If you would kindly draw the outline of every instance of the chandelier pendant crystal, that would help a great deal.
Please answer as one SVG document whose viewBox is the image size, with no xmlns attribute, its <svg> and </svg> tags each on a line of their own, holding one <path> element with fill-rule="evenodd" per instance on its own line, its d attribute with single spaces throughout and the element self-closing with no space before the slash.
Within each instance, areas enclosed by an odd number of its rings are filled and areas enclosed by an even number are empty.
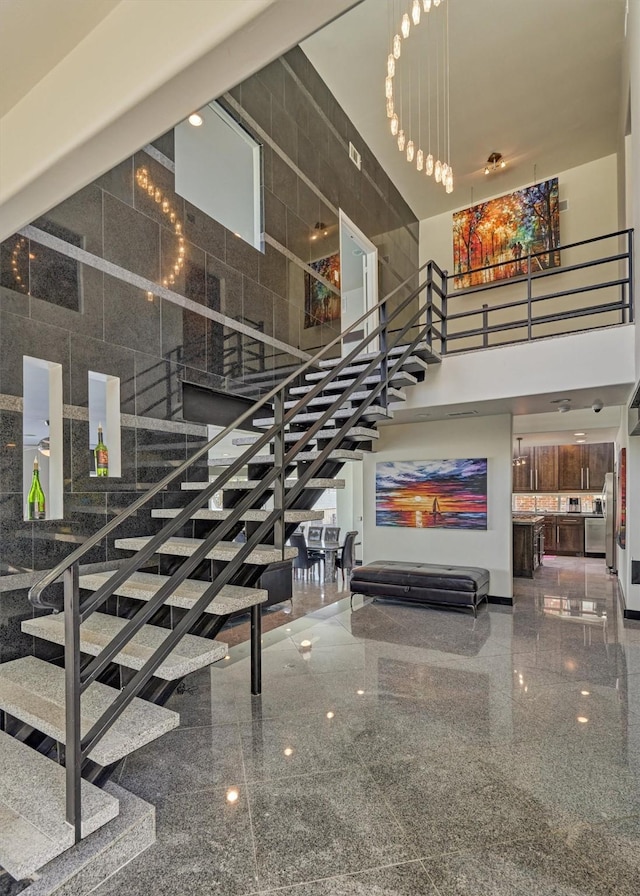
<svg viewBox="0 0 640 896">
<path fill-rule="evenodd" d="M 406 154 L 407 161 L 411 164 L 415 162 L 417 171 L 429 177 L 433 175 L 436 182 L 442 185 L 448 194 L 454 189 L 453 171 L 450 161 L 451 146 L 450 141 L 449 54 L 448 4 L 445 13 L 439 13 L 439 30 L 423 27 L 424 43 L 421 47 L 419 41 L 412 39 L 407 62 L 402 64 L 409 69 L 408 87 L 410 92 L 412 81 L 411 73 L 415 71 L 417 58 L 418 79 L 413 74 L 413 83 L 418 85 L 418 113 L 412 112 L 412 96 L 403 98 L 402 79 L 395 83 L 399 76 L 399 62 L 402 52 L 402 41 L 408 39 L 412 31 L 428 21 L 427 14 L 444 5 L 444 0 L 411 0 L 409 11 L 402 14 L 398 30 L 393 33 L 391 48 L 386 59 L 385 93 L 386 115 L 390 122 L 391 135 L 397 140 L 398 150 Z M 429 103 L 429 149 L 428 153 L 421 147 L 422 139 L 420 120 L 421 102 L 419 92 L 423 81 L 427 84 Z M 436 124 L 437 132 L 436 161 L 431 151 L 431 105 L 432 99 L 431 82 L 435 82 L 437 103 Z M 403 109 L 409 109 L 406 122 L 402 120 Z M 420 70 L 426 64 L 426 79 Z M 444 137 L 441 143 L 441 126 Z M 429 37 L 431 31 L 436 37 Z M 416 140 L 416 122 L 418 132 Z"/>
</svg>

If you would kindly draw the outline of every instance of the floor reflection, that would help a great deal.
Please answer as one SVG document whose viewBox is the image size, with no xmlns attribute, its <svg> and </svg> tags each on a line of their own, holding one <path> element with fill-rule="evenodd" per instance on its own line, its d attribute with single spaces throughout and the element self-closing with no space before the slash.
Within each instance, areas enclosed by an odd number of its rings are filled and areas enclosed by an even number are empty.
<svg viewBox="0 0 640 896">
<path fill-rule="evenodd" d="M 263 626 L 263 696 L 250 697 L 248 624 L 240 619 L 220 635 L 234 645 L 228 660 L 191 678 L 190 687 L 172 698 L 172 707 L 181 713 L 181 729 L 127 759 L 120 783 L 151 797 L 158 807 L 158 844 L 96 891 L 99 896 L 170 892 L 330 896 L 369 893 L 436 896 L 637 896 L 640 877 L 640 625 L 622 625 L 615 578 L 607 575 L 602 560 L 547 558 L 534 580 L 515 580 L 515 607 L 481 606 L 477 620 L 471 614 L 355 598 L 351 609 L 347 590 L 313 581 L 297 583 L 293 603 L 268 610 Z M 226 799 L 230 788 L 238 795 L 232 804 Z"/>
</svg>

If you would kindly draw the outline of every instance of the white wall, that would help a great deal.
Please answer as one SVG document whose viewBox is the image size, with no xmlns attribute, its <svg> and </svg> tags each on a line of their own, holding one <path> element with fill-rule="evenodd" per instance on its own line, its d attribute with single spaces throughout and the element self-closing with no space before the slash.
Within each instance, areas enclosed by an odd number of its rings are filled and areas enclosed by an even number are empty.
<svg viewBox="0 0 640 896">
<path fill-rule="evenodd" d="M 386 426 L 381 426 L 376 451 L 364 459 L 364 521 L 363 558 L 365 563 L 377 560 L 405 560 L 468 565 L 490 569 L 490 595 L 512 598 L 512 521 L 511 500 L 512 480 L 511 453 L 512 431 L 510 414 L 474 419 Z M 488 527 L 487 531 L 377 527 L 375 520 L 375 462 L 464 458 L 485 456 L 488 460 Z"/>
<path fill-rule="evenodd" d="M 356 539 L 355 556 L 357 560 L 362 560 L 363 522 L 364 511 L 363 506 L 363 464 L 358 462 L 345 464 L 339 475 L 341 479 L 345 479 L 345 489 L 336 489 L 336 512 L 337 522 L 341 529 L 340 541 L 342 542 L 347 531 L 357 531 L 359 535 Z"/>
<path fill-rule="evenodd" d="M 568 200 L 568 209 L 560 214 L 560 240 L 563 245 L 618 230 L 616 181 L 617 177 L 617 155 L 611 155 L 586 164 L 558 173 L 560 200 Z M 447 212 L 420 222 L 420 264 L 433 259 L 444 269 L 453 272 L 453 257 L 452 212 Z M 471 197 L 460 196 L 460 205 L 455 211 L 464 209 L 472 205 Z M 497 178 L 494 198 L 504 195 Z M 523 173 L 522 187 L 529 186 L 534 182 Z"/>
<path fill-rule="evenodd" d="M 617 158 L 616 154 L 558 173 L 560 199 L 568 202 L 568 209 L 560 214 L 560 243 L 565 245 L 618 231 Z M 526 299 L 526 283 L 511 283 L 503 281 L 500 289 L 457 297 L 453 291 L 454 281 L 450 281 L 448 311 L 453 314 L 478 310 L 473 316 L 450 321 L 448 331 L 450 337 L 456 333 L 476 329 L 483 325 L 481 310 L 484 303 L 489 305 L 489 325 L 526 320 L 526 305 L 491 312 L 491 307 Z M 420 225 L 420 250 L 421 264 L 433 258 L 441 268 L 453 273 L 452 211 L 423 221 Z M 582 270 L 573 271 L 533 280 L 532 292 L 533 298 L 573 289 L 582 285 L 612 281 L 620 275 L 618 261 Z M 581 294 L 567 295 L 535 303 L 533 307 L 534 317 L 615 301 L 621 297 L 619 288 L 614 287 Z M 562 266 L 574 265 L 599 257 L 611 256 L 624 249 L 624 240 L 615 238 L 592 245 L 562 250 L 561 261 Z M 584 327 L 584 319 L 577 318 L 574 322 L 552 322 L 536 325 L 533 334 L 535 338 Z M 527 337 L 526 327 L 522 326 L 489 336 L 489 344 L 494 345 Z M 450 340 L 450 350 L 481 348 L 481 336 Z M 615 312 L 605 312 L 597 318 L 598 325 L 617 323 L 620 316 Z M 495 196 L 505 195 L 497 177 Z M 473 202 L 465 196 L 459 209 L 467 208 Z M 526 187 L 532 183 L 526 179 L 521 186 Z M 588 318 L 588 324 L 593 325 L 596 318 Z"/>
</svg>

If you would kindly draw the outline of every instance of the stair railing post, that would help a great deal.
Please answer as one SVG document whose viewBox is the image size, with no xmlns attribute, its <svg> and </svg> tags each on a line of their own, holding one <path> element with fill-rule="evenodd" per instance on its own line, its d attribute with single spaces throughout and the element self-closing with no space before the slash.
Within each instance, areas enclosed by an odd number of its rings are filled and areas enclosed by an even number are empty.
<svg viewBox="0 0 640 896">
<path fill-rule="evenodd" d="M 388 333 L 387 328 L 388 316 L 387 303 L 384 301 L 380 308 L 379 317 L 379 321 L 381 328 L 379 339 L 379 343 L 381 355 L 380 373 L 381 381 L 383 385 L 379 396 L 382 407 L 388 408 L 388 343 Z"/>
<path fill-rule="evenodd" d="M 531 253 L 529 250 L 527 257 L 527 337 L 528 341 L 532 341 L 532 280 L 531 275 L 532 271 L 531 266 Z"/>
<path fill-rule="evenodd" d="M 426 284 L 426 301 L 425 305 L 426 309 L 426 342 L 430 349 L 432 348 L 433 340 L 433 295 L 432 282 L 433 272 L 431 264 L 429 264 L 428 268 Z"/>
<path fill-rule="evenodd" d="M 441 301 L 442 314 L 441 325 L 441 351 L 442 355 L 446 354 L 447 348 L 447 323 L 448 301 L 448 271 L 442 271 L 441 284 L 441 290 L 442 294 Z"/>
<path fill-rule="evenodd" d="M 284 468 L 285 446 L 285 431 L 283 422 L 285 414 L 285 397 L 282 390 L 274 397 L 274 418 L 277 428 L 275 432 L 273 449 L 274 455 L 274 463 L 278 473 L 274 486 L 274 510 L 278 511 L 278 516 L 274 525 L 274 545 L 281 554 L 281 559 L 284 559 L 285 537 L 285 472 Z"/>
<path fill-rule="evenodd" d="M 65 694 L 66 728 L 65 762 L 66 768 L 66 821 L 74 828 L 74 839 L 77 844 L 81 839 L 81 775 L 82 767 L 81 734 L 80 645 L 79 567 L 77 562 L 65 570 L 63 577 L 64 589 L 65 668 Z"/>
</svg>

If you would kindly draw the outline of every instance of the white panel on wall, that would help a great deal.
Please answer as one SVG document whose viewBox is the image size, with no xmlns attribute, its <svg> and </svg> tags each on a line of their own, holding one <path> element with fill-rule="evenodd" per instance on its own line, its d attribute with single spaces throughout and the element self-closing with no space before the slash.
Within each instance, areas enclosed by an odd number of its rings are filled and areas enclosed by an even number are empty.
<svg viewBox="0 0 640 896">
<path fill-rule="evenodd" d="M 262 178 L 260 145 L 217 103 L 213 102 L 198 112 L 202 120 L 201 126 L 194 126 L 186 120 L 175 127 L 175 188 L 177 193 L 256 248 L 262 250 Z"/>
<path fill-rule="evenodd" d="M 512 523 L 511 500 L 512 472 L 511 462 L 512 423 L 510 414 L 467 420 L 382 426 L 375 453 L 364 456 L 364 512 L 363 559 L 365 563 L 377 560 L 407 560 L 482 567 L 490 570 L 490 595 L 512 598 Z M 375 502 L 375 465 L 382 461 L 409 461 L 469 457 L 486 457 L 488 461 L 488 482 L 487 531 L 376 527 Z"/>
</svg>

